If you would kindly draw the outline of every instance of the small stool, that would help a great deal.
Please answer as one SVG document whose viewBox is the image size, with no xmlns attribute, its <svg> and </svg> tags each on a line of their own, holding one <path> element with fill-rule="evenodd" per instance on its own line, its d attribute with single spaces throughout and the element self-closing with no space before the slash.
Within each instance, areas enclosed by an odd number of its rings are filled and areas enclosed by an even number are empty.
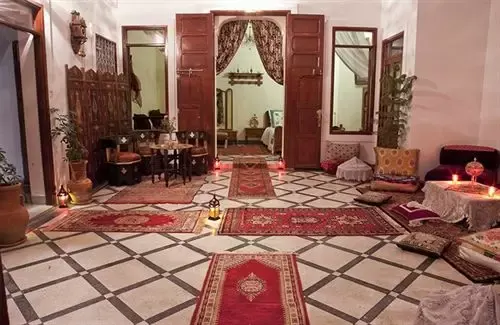
<svg viewBox="0 0 500 325">
<path fill-rule="evenodd" d="M 137 161 L 122 163 L 109 163 L 108 166 L 109 170 L 108 179 L 109 185 L 113 186 L 132 185 L 136 184 L 141 182 L 141 175 L 140 168 L 141 160 Z"/>
<path fill-rule="evenodd" d="M 336 178 L 342 178 L 346 180 L 361 181 L 367 181 L 371 179 L 373 175 L 373 171 L 371 167 L 363 161 L 356 157 L 354 157 L 349 160 L 339 165 L 336 172 Z"/>
</svg>

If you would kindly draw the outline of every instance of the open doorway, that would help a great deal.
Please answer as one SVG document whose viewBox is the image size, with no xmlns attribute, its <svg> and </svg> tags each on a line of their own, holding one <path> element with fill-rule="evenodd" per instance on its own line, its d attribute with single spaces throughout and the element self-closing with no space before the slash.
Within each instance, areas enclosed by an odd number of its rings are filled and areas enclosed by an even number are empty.
<svg viewBox="0 0 500 325">
<path fill-rule="evenodd" d="M 278 160 L 283 150 L 283 137 L 285 105 L 284 66 L 286 16 L 266 16 L 245 15 L 237 16 L 222 13 L 215 16 L 216 34 L 215 46 L 216 60 L 215 93 L 216 91 L 215 116 L 217 131 L 217 154 L 221 160 L 230 160 L 240 156 L 255 156 L 262 157 L 268 160 Z"/>
</svg>

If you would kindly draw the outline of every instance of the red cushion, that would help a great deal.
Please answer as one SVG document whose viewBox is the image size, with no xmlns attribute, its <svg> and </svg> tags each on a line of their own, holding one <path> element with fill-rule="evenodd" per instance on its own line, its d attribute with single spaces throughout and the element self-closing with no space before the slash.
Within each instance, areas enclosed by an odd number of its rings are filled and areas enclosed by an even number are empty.
<svg viewBox="0 0 500 325">
<path fill-rule="evenodd" d="M 192 151 L 192 155 L 199 155 L 208 154 L 208 153 L 205 147 L 193 147 L 191 153 Z"/>
<path fill-rule="evenodd" d="M 333 174 L 335 175 L 338 167 L 341 164 L 346 161 L 342 160 L 330 159 L 331 160 L 326 160 L 322 162 L 321 163 L 321 167 L 326 173 Z"/>
<path fill-rule="evenodd" d="M 141 158 L 139 154 L 132 152 L 120 152 L 118 158 L 118 162 L 131 162 L 141 160 Z"/>
</svg>

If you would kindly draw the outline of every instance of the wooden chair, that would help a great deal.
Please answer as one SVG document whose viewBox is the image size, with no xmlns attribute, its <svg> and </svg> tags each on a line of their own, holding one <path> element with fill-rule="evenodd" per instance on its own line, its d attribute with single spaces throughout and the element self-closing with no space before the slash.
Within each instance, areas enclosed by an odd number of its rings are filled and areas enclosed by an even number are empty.
<svg viewBox="0 0 500 325">
<path fill-rule="evenodd" d="M 141 157 L 134 148 L 135 144 L 133 133 L 129 135 L 120 135 L 104 139 L 104 145 L 106 152 L 106 159 L 109 170 L 108 175 L 108 180 L 109 184 L 114 186 L 129 185 L 135 184 L 141 181 L 140 165 L 141 161 Z"/>
<path fill-rule="evenodd" d="M 152 170 L 151 165 L 152 160 L 151 158 L 153 153 L 149 146 L 152 144 L 156 144 L 160 135 L 160 131 L 154 130 L 149 130 L 136 130 L 133 132 L 135 152 L 139 154 L 141 158 L 140 170 L 142 175 L 151 175 Z M 163 168 L 161 164 L 162 159 L 158 159 L 154 161 L 156 162 L 155 170 L 162 170 Z"/>
<path fill-rule="evenodd" d="M 208 145 L 206 132 L 202 131 L 180 131 L 176 133 L 177 138 L 180 143 L 192 144 L 194 146 L 191 151 L 192 155 L 192 170 L 195 175 L 200 175 L 208 173 Z"/>
</svg>

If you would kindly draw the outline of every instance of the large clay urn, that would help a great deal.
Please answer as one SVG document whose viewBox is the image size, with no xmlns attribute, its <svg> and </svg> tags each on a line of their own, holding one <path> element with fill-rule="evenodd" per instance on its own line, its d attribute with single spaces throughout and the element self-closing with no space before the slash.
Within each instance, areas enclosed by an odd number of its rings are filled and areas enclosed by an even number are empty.
<svg viewBox="0 0 500 325">
<path fill-rule="evenodd" d="M 70 172 L 71 178 L 68 184 L 70 198 L 72 204 L 81 205 L 90 203 L 92 198 L 92 189 L 93 185 L 91 180 L 87 176 L 87 160 L 78 161 L 70 162 Z"/>
<path fill-rule="evenodd" d="M 22 190 L 22 184 L 19 183 L 14 185 L 0 185 L 0 247 L 7 247 L 17 245 L 24 242 L 26 239 L 26 230 L 29 219 L 29 215 L 27 209 L 22 204 L 21 196 Z"/>
</svg>

